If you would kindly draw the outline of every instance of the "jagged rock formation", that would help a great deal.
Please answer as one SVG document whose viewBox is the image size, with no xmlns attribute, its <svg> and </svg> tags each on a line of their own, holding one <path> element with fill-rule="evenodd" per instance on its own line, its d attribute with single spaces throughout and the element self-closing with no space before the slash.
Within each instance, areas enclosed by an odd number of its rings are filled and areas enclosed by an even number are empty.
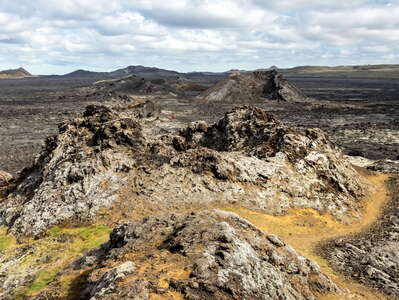
<svg viewBox="0 0 399 300">
<path fill-rule="evenodd" d="M 107 299 L 151 299 L 156 295 L 165 296 L 180 295 L 187 299 L 265 299 L 310 300 L 321 294 L 333 293 L 337 294 L 341 291 L 329 278 L 321 272 L 317 264 L 299 255 L 275 235 L 271 235 L 260 230 L 236 214 L 214 210 L 185 214 L 167 214 L 146 218 L 140 221 L 123 224 L 111 233 L 110 240 L 99 249 L 89 253 L 78 262 L 76 268 L 94 267 L 95 271 L 90 276 L 81 294 L 81 298 L 94 300 Z"/>
<path fill-rule="evenodd" d="M 286 80 L 281 74 L 274 70 L 269 71 L 257 71 L 247 74 L 233 73 L 226 79 L 219 82 L 213 87 L 207 90 L 196 98 L 210 102 L 237 103 L 251 103 L 259 101 L 263 98 L 272 100 L 293 102 L 298 101 L 305 101 L 307 98 L 294 84 Z"/>
<path fill-rule="evenodd" d="M 358 236 L 340 239 L 328 244 L 324 248 L 325 257 L 329 259 L 334 268 L 362 283 L 381 291 L 395 299 L 399 299 L 399 195 L 398 191 L 399 187 L 399 178 L 396 177 L 391 179 L 389 184 L 393 201 L 389 204 L 380 220 L 367 232 Z"/>
<path fill-rule="evenodd" d="M 3 207 L 0 213 L 0 223 L 14 227 L 13 233 L 38 234 L 50 226 L 66 220 L 84 220 L 94 216 L 98 209 L 109 206 L 116 198 L 115 192 L 123 180 L 123 176 L 118 176 L 133 163 L 133 159 L 118 147 L 118 143 L 128 147 L 133 151 L 142 147 L 140 139 L 141 126 L 133 119 L 118 119 L 116 113 L 105 107 L 89 106 L 85 112 L 83 118 L 77 119 L 59 125 L 59 135 L 47 139 L 45 147 L 42 152 L 36 159 L 32 167 L 23 170 L 21 175 L 17 180 L 17 187 Z"/>
<path fill-rule="evenodd" d="M 264 72 L 259 72 L 254 75 L 267 83 L 263 86 L 263 93 L 262 93 L 265 98 L 274 100 L 283 101 L 293 102 L 298 101 L 303 101 L 307 99 L 301 90 L 292 83 L 285 79 L 282 74 L 279 73 L 275 70 Z"/>
<path fill-rule="evenodd" d="M 45 147 L 31 168 L 25 169 L 17 180 L 15 187 L 0 208 L 0 224 L 8 226 L 11 232 L 20 236 L 42 234 L 47 228 L 60 223 L 82 222 L 96 217 L 101 209 L 111 207 L 116 203 L 122 203 L 124 213 L 135 212 L 139 214 L 150 208 L 156 211 L 170 211 L 177 208 L 201 208 L 205 205 L 225 206 L 236 205 L 264 211 L 273 214 L 284 214 L 292 207 L 310 208 L 329 213 L 342 220 L 360 215 L 360 200 L 367 190 L 367 182 L 343 157 L 341 150 L 329 141 L 322 130 L 299 130 L 286 126 L 264 110 L 248 106 L 238 107 L 229 112 L 218 122 L 212 125 L 201 122 L 194 123 L 178 133 L 170 132 L 171 122 L 159 119 L 143 120 L 139 109 L 118 111 L 102 106 L 90 106 L 81 118 L 60 124 L 58 136 L 47 139 Z"/>
</svg>

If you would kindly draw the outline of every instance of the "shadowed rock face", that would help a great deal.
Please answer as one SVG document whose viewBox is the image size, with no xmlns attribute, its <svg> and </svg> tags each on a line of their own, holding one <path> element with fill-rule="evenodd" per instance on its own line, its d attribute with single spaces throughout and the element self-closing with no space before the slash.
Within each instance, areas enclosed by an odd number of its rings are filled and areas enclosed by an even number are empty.
<svg viewBox="0 0 399 300">
<path fill-rule="evenodd" d="M 111 233 L 110 240 L 99 249 L 88 254 L 80 260 L 75 268 L 94 267 L 96 271 L 92 273 L 82 293 L 82 299 L 150 299 L 150 294 L 167 295 L 171 292 L 178 292 L 186 299 L 268 299 L 306 300 L 316 299 L 316 295 L 328 293 L 339 293 L 337 286 L 325 275 L 321 273 L 317 264 L 299 255 L 276 236 L 263 232 L 236 214 L 216 210 L 187 214 L 167 214 L 146 218 L 141 221 L 123 224 Z M 162 271 L 158 271 L 154 263 L 163 266 Z M 161 287 L 157 284 L 162 277 L 164 281 Z M 171 274 L 186 274 L 178 276 Z"/>
<path fill-rule="evenodd" d="M 254 76 L 260 80 L 265 82 L 263 89 L 262 96 L 268 99 L 276 100 L 280 101 L 297 102 L 306 100 L 307 98 L 299 88 L 289 81 L 284 78 L 283 75 L 274 70 L 270 71 L 264 72 L 254 72 Z"/>
<path fill-rule="evenodd" d="M 258 71 L 248 74 L 233 73 L 230 77 L 219 82 L 213 87 L 207 90 L 196 98 L 210 102 L 237 103 L 249 103 L 258 101 L 262 98 L 273 100 L 293 102 L 306 101 L 307 97 L 303 94 L 301 90 L 292 83 L 288 81 L 280 74 L 276 70 L 270 71 Z"/>
<path fill-rule="evenodd" d="M 89 106 L 82 117 L 60 124 L 58 135 L 47 140 L 46 146 L 30 168 L 24 170 L 17 180 L 14 188 L 0 208 L 0 224 L 8 226 L 11 232 L 18 235 L 40 235 L 48 228 L 60 223 L 82 222 L 96 217 L 101 209 L 110 207 L 118 200 L 126 204 L 126 213 L 150 208 L 159 211 L 169 211 L 178 207 L 202 207 L 206 205 L 237 205 L 274 214 L 285 214 L 291 207 L 310 208 L 329 213 L 342 220 L 360 215 L 360 199 L 367 190 L 366 182 L 343 157 L 341 150 L 331 143 L 321 130 L 298 130 L 287 126 L 262 109 L 249 106 L 238 107 L 229 112 L 218 122 L 212 125 L 202 122 L 197 122 L 178 132 L 170 132 L 171 122 L 143 113 L 147 110 L 142 105 L 120 111 L 101 106 Z"/>
</svg>

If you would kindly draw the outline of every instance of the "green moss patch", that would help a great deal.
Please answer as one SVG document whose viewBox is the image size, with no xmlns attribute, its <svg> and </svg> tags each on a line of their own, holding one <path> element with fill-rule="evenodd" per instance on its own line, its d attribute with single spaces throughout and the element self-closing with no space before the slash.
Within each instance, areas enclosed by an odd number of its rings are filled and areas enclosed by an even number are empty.
<svg viewBox="0 0 399 300">
<path fill-rule="evenodd" d="M 27 294 L 29 294 L 40 291 L 50 283 L 54 281 L 58 272 L 61 270 L 57 268 L 53 269 L 49 269 L 39 272 L 35 280 L 27 290 Z"/>
<path fill-rule="evenodd" d="M 47 235 L 39 240 L 34 240 L 20 245 L 16 244 L 15 240 L 12 236 L 8 236 L 5 229 L 0 229 L 0 253 L 3 249 L 5 254 L 12 256 L 14 249 L 25 246 L 30 246 L 35 249 L 19 262 L 15 270 L 21 272 L 32 272 L 32 270 L 38 270 L 32 283 L 28 286 L 18 291 L 16 297 L 28 297 L 39 293 L 48 287 L 53 282 L 59 279 L 58 274 L 68 266 L 76 259 L 85 252 L 91 249 L 95 248 L 104 243 L 109 239 L 109 233 L 113 230 L 105 225 L 92 225 L 84 227 L 68 228 L 54 227 L 47 231 Z M 72 276 L 71 281 L 76 280 Z M 69 286 L 64 283 L 63 286 Z"/>
</svg>

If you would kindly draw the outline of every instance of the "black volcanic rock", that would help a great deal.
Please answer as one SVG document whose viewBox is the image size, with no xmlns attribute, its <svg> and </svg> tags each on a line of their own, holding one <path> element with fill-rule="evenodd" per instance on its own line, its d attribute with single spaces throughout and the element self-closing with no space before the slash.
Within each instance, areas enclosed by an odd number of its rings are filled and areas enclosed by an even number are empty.
<svg viewBox="0 0 399 300">
<path fill-rule="evenodd" d="M 277 72 L 275 69 L 270 71 L 262 72 L 254 72 L 254 76 L 260 80 L 265 82 L 263 89 L 262 94 L 265 98 L 274 100 L 283 101 L 293 102 L 298 101 L 303 101 L 307 98 L 301 90 L 292 83 L 284 78 L 282 74 Z"/>
</svg>

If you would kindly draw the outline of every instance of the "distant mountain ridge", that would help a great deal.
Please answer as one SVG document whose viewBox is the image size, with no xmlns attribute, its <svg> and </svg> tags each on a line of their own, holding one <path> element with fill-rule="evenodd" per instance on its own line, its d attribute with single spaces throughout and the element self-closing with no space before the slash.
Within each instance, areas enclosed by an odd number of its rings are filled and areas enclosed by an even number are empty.
<svg viewBox="0 0 399 300">
<path fill-rule="evenodd" d="M 162 69 L 154 67 L 147 67 L 140 65 L 136 66 L 129 66 L 125 68 L 119 69 L 109 73 L 113 76 L 121 76 L 134 74 L 140 76 L 150 77 L 154 76 L 159 77 L 159 76 L 166 77 L 178 77 L 182 74 L 181 73 L 171 70 Z"/>
<path fill-rule="evenodd" d="M 276 66 L 261 68 L 254 70 L 233 69 L 222 72 L 189 72 L 185 73 L 172 70 L 168 70 L 155 67 L 148 67 L 140 65 L 130 66 L 112 71 L 108 72 L 97 72 L 80 69 L 64 75 L 53 75 L 56 77 L 78 78 L 109 79 L 115 79 L 131 75 L 135 75 L 147 78 L 147 79 L 164 78 L 186 78 L 188 79 L 213 76 L 223 78 L 235 73 L 245 74 L 254 72 L 255 71 L 266 71 L 275 70 L 286 75 L 296 75 L 311 76 L 314 74 L 325 76 L 330 76 L 346 75 L 351 76 L 353 75 L 363 77 L 377 76 L 382 72 L 395 74 L 395 77 L 399 76 L 399 64 L 380 64 L 381 65 L 333 66 L 298 66 L 290 68 L 280 68 Z"/>
<path fill-rule="evenodd" d="M 372 72 L 393 71 L 399 71 L 399 64 L 380 64 L 378 65 L 359 65 L 337 66 L 299 66 L 291 68 L 284 69 L 280 69 L 276 67 L 279 70 L 288 72 L 293 73 L 308 73 L 331 72 L 345 72 L 368 71 Z"/>
<path fill-rule="evenodd" d="M 17 69 L 12 69 L 1 71 L 0 72 L 0 79 L 19 78 L 33 77 L 33 75 L 23 68 L 21 67 Z"/>
<path fill-rule="evenodd" d="M 147 67 L 140 65 L 135 66 L 129 66 L 125 68 L 118 69 L 114 71 L 108 72 L 94 72 L 80 69 L 70 73 L 63 75 L 63 77 L 76 78 L 90 78 L 88 77 L 97 78 L 118 78 L 130 75 L 135 75 L 144 77 L 149 78 L 170 77 L 174 77 L 176 78 L 181 76 L 182 74 L 175 71 L 162 69 L 154 67 Z"/>
<path fill-rule="evenodd" d="M 380 64 L 376 65 L 353 65 L 331 66 L 312 66 L 308 65 L 289 68 L 280 68 L 276 66 L 272 66 L 268 68 L 260 68 L 254 71 L 266 71 L 275 70 L 287 76 L 303 76 L 310 77 L 314 76 L 319 77 L 338 77 L 377 78 L 381 76 L 395 78 L 399 78 L 399 64 Z M 241 70 L 230 70 L 224 73 L 225 74 L 239 73 L 244 74 L 250 73 L 253 71 Z"/>
</svg>

